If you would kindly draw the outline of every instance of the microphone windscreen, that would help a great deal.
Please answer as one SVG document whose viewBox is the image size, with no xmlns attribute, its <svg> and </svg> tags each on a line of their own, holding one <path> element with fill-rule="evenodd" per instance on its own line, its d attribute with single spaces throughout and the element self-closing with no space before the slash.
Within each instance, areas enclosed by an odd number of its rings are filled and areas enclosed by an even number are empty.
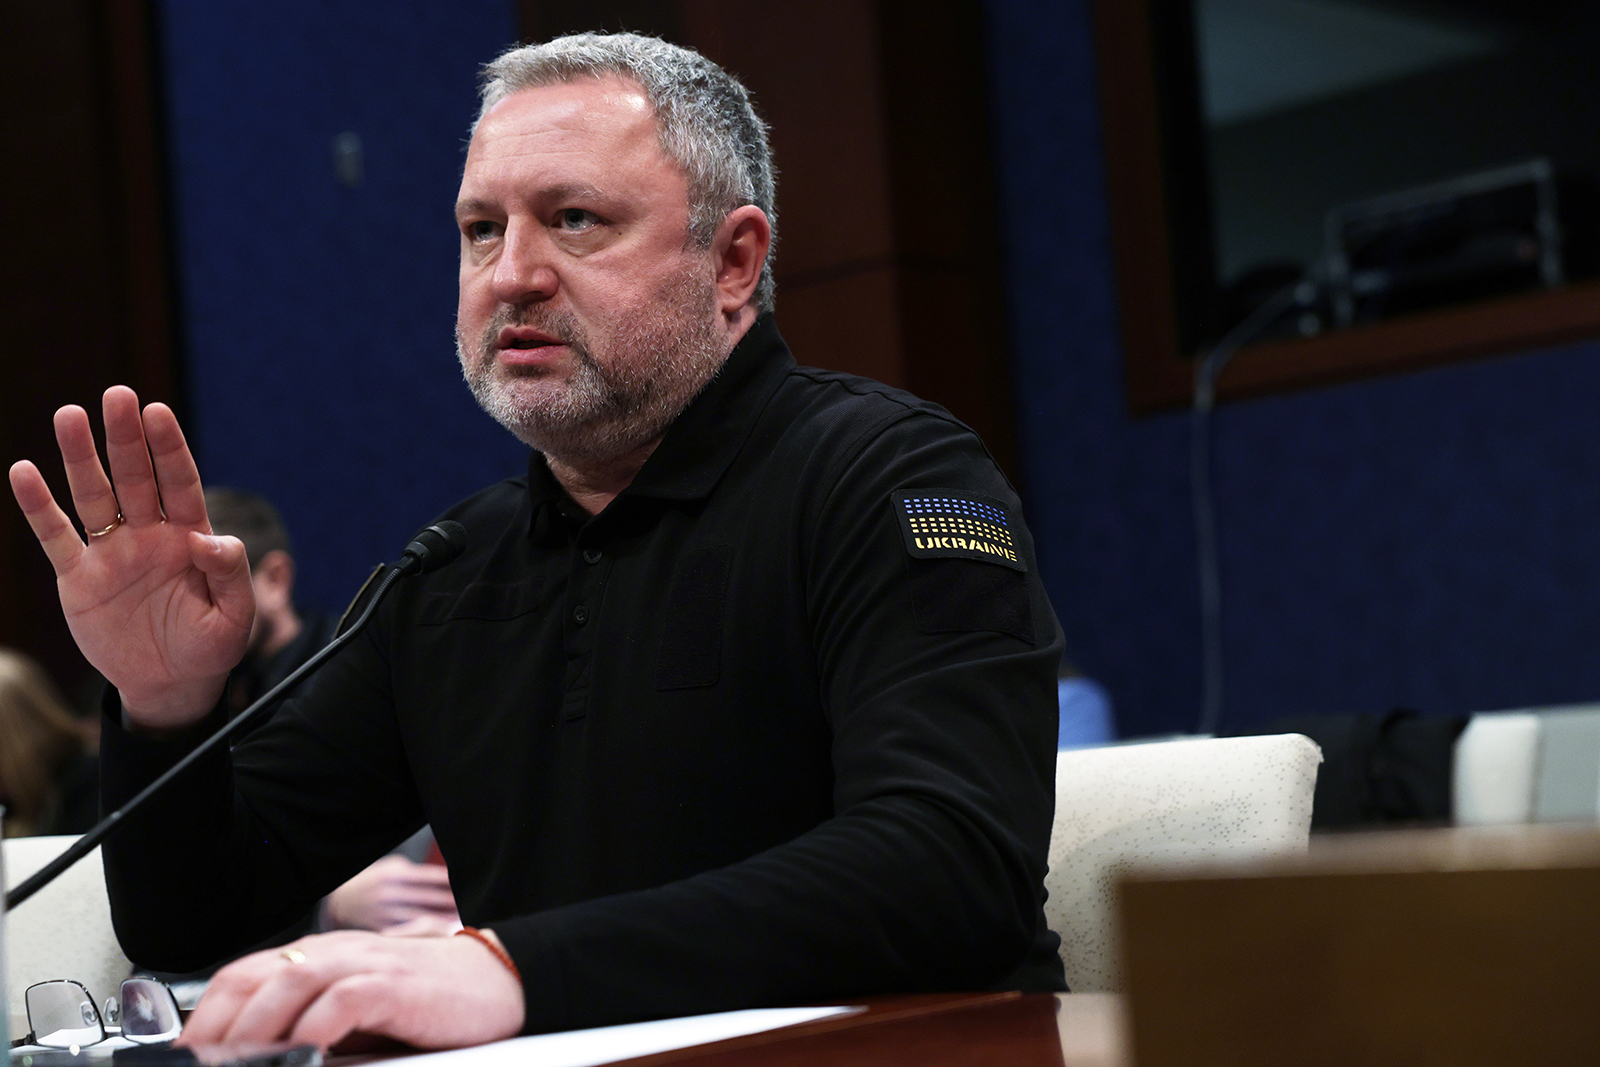
<svg viewBox="0 0 1600 1067">
<path fill-rule="evenodd" d="M 460 523 L 453 520 L 444 520 L 423 530 L 403 551 L 401 560 L 396 566 L 405 575 L 429 573 L 451 563 L 466 550 L 466 530 Z"/>
</svg>

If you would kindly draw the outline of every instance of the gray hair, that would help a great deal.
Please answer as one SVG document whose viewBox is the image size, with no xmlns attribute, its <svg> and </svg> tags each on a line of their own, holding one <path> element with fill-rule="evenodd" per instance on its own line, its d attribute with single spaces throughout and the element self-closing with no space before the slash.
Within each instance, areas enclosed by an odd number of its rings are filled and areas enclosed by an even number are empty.
<svg viewBox="0 0 1600 1067">
<path fill-rule="evenodd" d="M 772 239 L 754 297 L 759 310 L 771 312 L 775 298 L 772 264 L 777 243 L 775 180 L 765 122 L 756 114 L 745 88 L 721 67 L 693 51 L 653 37 L 625 33 L 603 34 L 587 33 L 557 38 L 546 43 L 512 48 L 484 66 L 482 74 L 482 106 L 472 129 L 492 107 L 519 91 L 592 77 L 616 76 L 640 85 L 655 112 L 662 151 L 680 167 L 688 181 L 690 239 L 707 248 L 727 213 L 749 203 L 763 210 L 772 228 Z"/>
</svg>

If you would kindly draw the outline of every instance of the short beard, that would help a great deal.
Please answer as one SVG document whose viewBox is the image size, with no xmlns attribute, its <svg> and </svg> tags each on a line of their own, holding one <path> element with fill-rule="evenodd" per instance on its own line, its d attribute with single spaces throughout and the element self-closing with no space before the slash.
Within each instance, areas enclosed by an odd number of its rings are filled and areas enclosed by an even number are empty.
<svg viewBox="0 0 1600 1067">
<path fill-rule="evenodd" d="M 590 336 L 570 312 L 539 303 L 502 307 L 495 314 L 472 349 L 457 330 L 457 348 L 466 381 L 480 407 L 527 445 L 568 466 L 589 466 L 613 461 L 661 438 L 670 424 L 717 373 L 728 354 L 725 338 L 716 330 L 714 288 L 700 276 L 683 273 L 668 283 L 658 295 L 655 312 L 642 311 L 627 317 L 606 340 L 605 362 L 596 358 Z M 567 345 L 573 358 L 567 382 L 540 389 L 542 372 L 506 375 L 495 359 L 499 334 L 507 326 L 531 326 Z"/>
</svg>

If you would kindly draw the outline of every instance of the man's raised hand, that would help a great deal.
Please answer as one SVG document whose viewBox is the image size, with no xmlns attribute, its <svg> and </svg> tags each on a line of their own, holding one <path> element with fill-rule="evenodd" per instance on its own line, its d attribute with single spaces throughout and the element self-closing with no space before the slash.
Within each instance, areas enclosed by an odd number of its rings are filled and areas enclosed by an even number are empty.
<svg viewBox="0 0 1600 1067">
<path fill-rule="evenodd" d="M 205 715 L 220 696 L 227 674 L 244 654 L 255 607 L 245 552 L 237 538 L 212 536 L 198 472 L 175 416 L 165 404 L 153 403 L 141 411 L 133 390 L 118 385 L 105 392 L 103 403 L 108 470 L 102 466 L 87 412 L 73 405 L 57 411 L 54 426 L 80 530 L 53 497 L 37 467 L 27 460 L 14 464 L 9 472 L 14 495 L 54 569 L 65 617 L 82 654 L 119 690 L 128 718 L 145 729 L 168 729 L 189 725 Z"/>
</svg>

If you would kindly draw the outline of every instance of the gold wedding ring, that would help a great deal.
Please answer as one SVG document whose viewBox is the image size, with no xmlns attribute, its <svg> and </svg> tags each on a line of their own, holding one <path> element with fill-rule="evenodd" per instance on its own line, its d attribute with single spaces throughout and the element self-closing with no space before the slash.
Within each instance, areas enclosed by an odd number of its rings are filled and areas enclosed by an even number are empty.
<svg viewBox="0 0 1600 1067">
<path fill-rule="evenodd" d="M 122 525 L 124 521 L 123 515 L 119 512 L 113 521 L 108 525 L 102 529 L 95 531 L 86 531 L 87 536 L 92 539 L 102 537 L 108 535 Z"/>
<path fill-rule="evenodd" d="M 293 947 L 281 949 L 280 955 L 291 964 L 300 964 L 306 961 L 306 955 L 300 950 Z"/>
</svg>

